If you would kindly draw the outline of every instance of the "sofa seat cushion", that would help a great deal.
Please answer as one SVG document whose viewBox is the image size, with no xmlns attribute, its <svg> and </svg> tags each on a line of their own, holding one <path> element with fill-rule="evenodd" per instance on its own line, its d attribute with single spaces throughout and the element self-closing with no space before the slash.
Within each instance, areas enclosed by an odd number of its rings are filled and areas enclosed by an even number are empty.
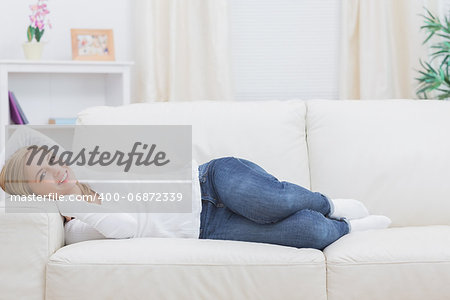
<svg viewBox="0 0 450 300">
<path fill-rule="evenodd" d="M 327 261 L 328 300 L 346 299 L 442 299 L 442 295 L 449 295 L 448 286 L 450 279 L 450 226 L 426 226 L 422 227 L 404 227 L 353 233 L 345 236 L 329 246 L 324 251 Z"/>
<path fill-rule="evenodd" d="M 142 238 L 125 240 L 102 240 L 81 242 L 64 247 L 51 256 L 47 269 L 47 299 L 137 299 L 145 295 L 149 299 L 297 299 L 301 296 L 305 299 L 326 299 L 326 273 L 325 260 L 322 252 L 314 249 L 300 249 L 267 244 L 232 241 L 160 238 Z"/>
</svg>

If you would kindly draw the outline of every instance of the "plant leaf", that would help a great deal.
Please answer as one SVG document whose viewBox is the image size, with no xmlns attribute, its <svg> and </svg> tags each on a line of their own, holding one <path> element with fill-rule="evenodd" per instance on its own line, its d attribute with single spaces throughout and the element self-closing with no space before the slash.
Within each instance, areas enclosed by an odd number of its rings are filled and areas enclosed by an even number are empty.
<svg viewBox="0 0 450 300">
<path fill-rule="evenodd" d="M 27 30 L 27 36 L 28 42 L 31 42 L 35 34 L 35 28 L 30 25 Z"/>
</svg>

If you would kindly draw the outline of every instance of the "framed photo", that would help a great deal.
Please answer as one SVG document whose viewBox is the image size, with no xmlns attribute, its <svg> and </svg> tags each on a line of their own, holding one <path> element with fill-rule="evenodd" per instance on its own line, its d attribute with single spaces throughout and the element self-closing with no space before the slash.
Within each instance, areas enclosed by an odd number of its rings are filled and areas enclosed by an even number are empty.
<svg viewBox="0 0 450 300">
<path fill-rule="evenodd" d="M 72 60 L 93 60 L 110 61 L 115 60 L 114 50 L 113 31 L 110 29 L 101 30 L 103 29 L 71 29 L 72 51 Z"/>
</svg>

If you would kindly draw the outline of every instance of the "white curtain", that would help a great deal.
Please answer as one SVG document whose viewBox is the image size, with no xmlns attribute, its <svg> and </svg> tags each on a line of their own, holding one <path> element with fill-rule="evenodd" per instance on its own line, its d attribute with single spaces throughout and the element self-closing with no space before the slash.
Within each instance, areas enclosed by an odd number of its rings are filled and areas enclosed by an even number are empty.
<svg viewBox="0 0 450 300">
<path fill-rule="evenodd" d="M 136 0 L 135 4 L 136 74 L 136 94 L 138 101 L 182 101 L 205 100 L 231 100 L 231 74 L 230 70 L 231 62 L 229 28 L 229 9 L 227 0 Z"/>
<path fill-rule="evenodd" d="M 417 98 L 416 93 L 417 83 L 415 79 L 418 75 L 416 70 L 420 69 L 419 59 L 426 57 L 427 48 L 421 44 L 425 38 L 425 33 L 419 29 L 423 24 L 423 18 L 419 15 L 424 13 L 424 6 L 438 14 L 438 0 L 342 0 L 342 7 L 340 86 L 340 99 L 379 99 L 402 98 Z"/>
</svg>

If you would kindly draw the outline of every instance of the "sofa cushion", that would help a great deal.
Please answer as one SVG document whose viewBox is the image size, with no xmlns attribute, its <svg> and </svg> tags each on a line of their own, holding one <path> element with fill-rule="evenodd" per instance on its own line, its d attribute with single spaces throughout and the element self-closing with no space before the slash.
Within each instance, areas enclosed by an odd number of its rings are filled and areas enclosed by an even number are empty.
<svg viewBox="0 0 450 300">
<path fill-rule="evenodd" d="M 354 299 L 406 299 L 411 300 L 418 299 L 442 299 L 443 295 L 449 296 L 448 285 L 450 281 L 450 226 L 426 226 L 422 227 L 414 227 L 394 228 L 352 233 L 343 237 L 326 248 L 324 252 L 327 262 L 327 283 L 329 300 Z"/>
<path fill-rule="evenodd" d="M 301 294 L 301 299 L 326 299 L 326 283 L 325 264 L 323 252 L 312 249 L 301 249 L 258 243 L 212 240 L 153 238 L 138 238 L 140 239 L 87 241 L 63 247 L 50 258 L 47 269 L 47 299 L 137 299 L 145 295 L 149 299 L 297 299 Z"/>
<path fill-rule="evenodd" d="M 160 102 L 135 104 L 118 107 L 96 107 L 85 110 L 78 114 L 78 124 L 90 125 L 97 124 L 134 124 L 151 125 L 155 124 L 192 125 L 193 135 L 193 157 L 198 163 L 203 163 L 215 158 L 226 156 L 234 156 L 244 158 L 256 163 L 280 179 L 293 182 L 309 188 L 309 175 L 307 149 L 305 135 L 305 119 L 306 107 L 304 101 L 285 101 L 231 102 L 204 101 L 175 103 Z"/>
<path fill-rule="evenodd" d="M 450 101 L 389 100 L 359 101 L 307 101 L 307 138 L 310 162 L 311 187 L 333 198 L 355 198 L 364 202 L 372 214 L 384 214 L 392 218 L 393 226 L 450 225 L 450 185 L 447 181 L 450 177 Z"/>
</svg>

